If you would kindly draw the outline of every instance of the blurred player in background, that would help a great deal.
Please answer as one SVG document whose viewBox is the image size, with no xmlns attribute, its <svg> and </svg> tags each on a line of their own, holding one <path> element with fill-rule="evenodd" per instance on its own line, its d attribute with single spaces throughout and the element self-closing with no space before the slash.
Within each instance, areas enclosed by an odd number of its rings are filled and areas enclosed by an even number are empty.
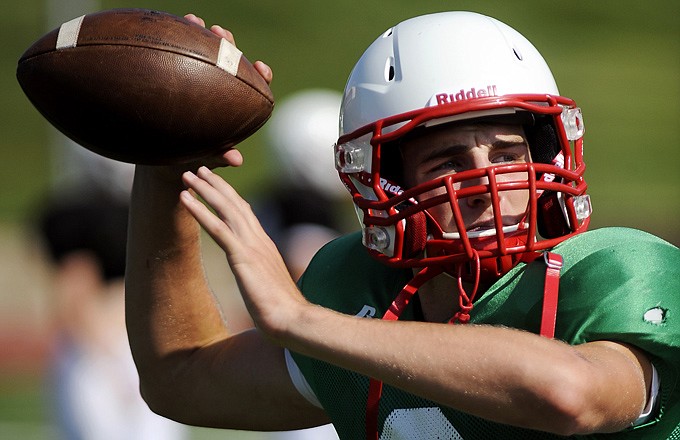
<svg viewBox="0 0 680 440">
<path fill-rule="evenodd" d="M 253 208 L 262 225 L 281 251 L 294 279 L 298 279 L 317 250 L 323 245 L 345 231 L 347 215 L 338 208 L 345 208 L 347 194 L 335 171 L 332 150 L 338 135 L 338 118 L 342 96 L 339 92 L 327 89 L 309 89 L 294 93 L 277 103 L 271 119 L 264 127 L 268 149 L 272 154 L 271 159 L 276 165 L 275 183 L 268 193 L 253 203 Z"/>
<path fill-rule="evenodd" d="M 127 340 L 124 318 L 124 280 L 128 206 L 132 166 L 102 158 L 80 147 L 65 145 L 60 151 L 71 154 L 69 166 L 62 168 L 52 193 L 41 203 L 37 227 L 42 242 L 52 264 L 52 290 L 48 298 L 53 307 L 52 321 L 53 333 L 52 355 L 49 373 L 49 402 L 60 437 L 66 440 L 183 440 L 188 432 L 186 427 L 151 412 L 139 394 L 139 381 Z"/>
<path fill-rule="evenodd" d="M 341 439 L 544 439 L 573 438 L 631 440 L 677 439 L 680 434 L 680 322 L 673 311 L 680 309 L 680 249 L 656 237 L 621 227 L 585 232 L 592 212 L 584 178 L 582 114 L 571 98 L 560 97 L 551 72 L 534 46 L 515 30 L 489 17 L 463 11 L 428 15 L 405 21 L 380 35 L 355 65 L 344 93 L 335 161 L 356 205 L 363 231 L 336 239 L 318 252 L 296 285 L 275 246 L 259 224 L 250 207 L 210 166 L 240 166 L 243 158 L 234 148 L 183 173 L 178 167 L 137 167 L 130 216 L 126 312 L 131 345 L 142 379 L 142 392 L 153 409 L 177 420 L 209 426 L 261 430 L 298 429 L 332 422 Z M 198 222 L 223 249 L 257 329 L 230 335 L 203 273 Z M 254 64 L 269 82 L 273 73 L 264 63 Z M 231 33 L 214 26 L 211 31 L 233 41 Z"/>
<path fill-rule="evenodd" d="M 332 150 L 338 135 L 338 119 L 342 96 L 339 92 L 328 89 L 307 89 L 292 94 L 278 102 L 271 118 L 264 127 L 268 147 L 279 174 L 272 189 L 265 197 L 254 202 L 253 209 L 265 230 L 280 250 L 291 276 L 295 280 L 299 279 L 314 255 L 322 246 L 341 235 L 345 217 L 338 209 L 346 198 L 346 192 L 335 171 Z M 332 424 L 320 427 L 304 430 L 276 432 L 267 437 L 278 440 L 315 440 L 338 439 Z"/>
</svg>

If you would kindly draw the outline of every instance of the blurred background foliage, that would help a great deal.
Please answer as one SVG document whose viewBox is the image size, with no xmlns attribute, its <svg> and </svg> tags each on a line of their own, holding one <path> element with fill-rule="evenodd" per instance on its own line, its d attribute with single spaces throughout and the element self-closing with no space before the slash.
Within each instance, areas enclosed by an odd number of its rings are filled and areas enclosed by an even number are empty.
<svg viewBox="0 0 680 440">
<path fill-rule="evenodd" d="M 209 25 L 218 23 L 233 31 L 239 46 L 251 61 L 262 59 L 272 66 L 275 76 L 272 88 L 278 99 L 303 88 L 324 87 L 341 90 L 355 61 L 376 37 L 393 24 L 412 16 L 444 10 L 469 10 L 491 15 L 519 30 L 539 48 L 551 67 L 563 95 L 573 98 L 583 108 L 586 127 L 585 153 L 588 166 L 586 175 L 594 205 L 593 227 L 617 225 L 641 228 L 680 245 L 680 137 L 680 3 L 676 0 L 576 0 L 564 1 L 532 0 L 376 0 L 368 1 L 344 0 L 191 0 L 99 0 L 99 9 L 134 7 L 158 9 L 179 15 L 192 12 L 205 18 Z M 60 24 L 47 21 L 49 6 L 71 19 L 88 11 L 65 11 L 60 9 L 60 0 L 24 0 L 4 3 L 0 23 L 0 265 L 0 307 L 4 323 L 23 320 L 17 298 L 28 297 L 40 288 L 31 286 L 35 268 L 16 256 L 21 238 L 5 243 L 27 224 L 37 202 L 50 187 L 52 167 L 50 144 L 56 133 L 24 97 L 15 79 L 16 63 L 23 51 L 45 33 Z M 40 421 L 46 416 L 40 408 L 41 392 L 35 377 L 3 377 L 0 370 L 0 438 L 31 438 L 25 431 L 13 436 L 10 423 L 36 423 L 35 438 L 49 438 Z M 247 163 L 241 168 L 221 171 L 247 199 L 276 184 L 277 166 L 263 147 L 264 137 L 260 131 L 241 145 Z"/>
</svg>

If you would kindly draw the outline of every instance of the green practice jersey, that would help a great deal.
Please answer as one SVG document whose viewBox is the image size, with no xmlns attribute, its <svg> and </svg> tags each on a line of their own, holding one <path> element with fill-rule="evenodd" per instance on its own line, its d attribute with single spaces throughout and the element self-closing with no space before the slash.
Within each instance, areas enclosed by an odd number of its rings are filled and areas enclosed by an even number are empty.
<svg viewBox="0 0 680 440">
<path fill-rule="evenodd" d="M 680 249 L 645 232 L 623 228 L 605 228 L 584 233 L 565 241 L 552 250 L 564 258 L 564 266 L 561 273 L 555 337 L 573 345 L 599 340 L 608 340 L 629 343 L 645 351 L 658 372 L 660 386 L 654 415 L 648 422 L 618 433 L 573 437 L 586 439 L 639 440 L 680 439 Z M 299 284 L 304 294 L 310 301 L 346 314 L 379 319 L 412 275 L 411 271 L 387 267 L 368 256 L 357 233 L 339 239 L 329 244 L 317 254 Z M 564 437 L 495 423 L 449 408 L 384 384 L 378 417 L 380 440 L 407 439 L 451 439 L 474 440 L 505 439 L 560 439 Z M 529 264 L 521 263 L 478 297 L 471 313 L 471 323 L 505 326 L 539 333 L 542 306 L 545 265 L 541 258 Z M 369 378 L 293 352 L 293 357 L 309 385 L 332 420 L 342 439 L 364 439 Z M 417 294 L 401 316 L 400 320 L 422 320 Z M 469 349 L 475 350 L 475 341 L 470 340 Z"/>
</svg>

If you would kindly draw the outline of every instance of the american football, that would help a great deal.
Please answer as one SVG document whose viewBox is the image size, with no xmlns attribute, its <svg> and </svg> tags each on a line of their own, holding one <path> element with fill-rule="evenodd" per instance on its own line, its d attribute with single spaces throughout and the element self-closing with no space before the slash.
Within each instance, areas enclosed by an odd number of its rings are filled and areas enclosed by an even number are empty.
<svg viewBox="0 0 680 440">
<path fill-rule="evenodd" d="M 220 151 L 241 141 L 254 133 L 267 121 L 273 109 L 274 97 L 268 85 L 236 46 L 206 29 L 183 18 L 163 12 L 141 9 L 114 9 L 82 16 L 67 22 L 42 37 L 26 50 L 18 62 L 17 79 L 29 100 L 50 123 L 75 142 L 101 155 L 124 162 L 155 165 L 183 163 Z"/>
</svg>

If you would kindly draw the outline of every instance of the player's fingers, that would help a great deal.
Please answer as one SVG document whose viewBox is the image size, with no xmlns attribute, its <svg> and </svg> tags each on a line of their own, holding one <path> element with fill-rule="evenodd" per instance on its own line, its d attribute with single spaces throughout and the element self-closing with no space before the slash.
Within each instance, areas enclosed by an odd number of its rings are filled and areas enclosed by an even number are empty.
<svg viewBox="0 0 680 440">
<path fill-rule="evenodd" d="M 195 14 L 189 13 L 184 16 L 186 19 L 203 27 L 205 27 L 205 21 L 201 18 L 196 16 Z"/>
<path fill-rule="evenodd" d="M 225 39 L 235 45 L 236 45 L 233 33 L 219 25 L 215 24 L 210 27 L 210 30 L 216 35 Z M 268 83 L 271 83 L 273 76 L 271 68 L 261 61 L 257 61 L 253 64 L 258 71 Z M 184 16 L 185 18 L 190 21 L 205 27 L 205 21 L 201 18 L 191 13 Z"/>
<path fill-rule="evenodd" d="M 209 183 L 192 172 L 188 171 L 182 174 L 182 178 L 183 182 L 188 189 L 192 189 L 194 191 L 210 206 L 215 209 L 217 214 L 221 218 L 225 217 L 220 212 L 220 207 L 225 204 L 222 200 L 224 196 Z"/>
<path fill-rule="evenodd" d="M 258 72 L 265 80 L 268 84 L 271 84 L 273 77 L 273 71 L 268 65 L 261 61 L 256 61 L 253 65 Z"/>
<path fill-rule="evenodd" d="M 242 154 L 238 149 L 230 148 L 223 153 L 219 158 L 219 162 L 220 162 L 219 166 L 225 166 L 238 167 L 242 165 L 244 160 Z"/>
<path fill-rule="evenodd" d="M 190 163 L 181 167 L 180 168 L 182 172 L 189 170 L 195 171 L 201 166 L 205 166 L 212 169 L 223 167 L 238 167 L 242 165 L 244 161 L 242 154 L 239 150 L 225 145 L 225 149 L 220 153 L 202 158 L 198 161 Z"/>
<path fill-rule="evenodd" d="M 183 181 L 187 187 L 192 190 L 206 202 L 204 203 L 213 209 L 215 213 L 214 214 L 202 203 L 198 203 L 204 207 L 191 203 L 191 199 L 186 194 L 182 195 L 181 200 L 190 212 L 199 222 L 213 237 L 218 236 L 223 236 L 225 232 L 231 231 L 232 225 L 235 221 L 239 203 L 238 198 L 234 197 L 236 193 L 228 184 L 224 183 L 228 188 L 223 194 L 215 188 L 207 181 L 190 172 L 186 172 L 182 176 Z"/>
<path fill-rule="evenodd" d="M 229 223 L 231 228 L 241 234 L 250 234 L 259 229 L 255 226 L 259 224 L 249 204 L 239 195 L 235 189 L 220 176 L 214 173 L 208 168 L 204 166 L 199 168 L 196 174 L 198 178 L 209 186 L 201 185 L 196 188 L 201 191 L 201 196 L 216 212 L 220 218 Z"/>
<path fill-rule="evenodd" d="M 231 31 L 225 29 L 219 25 L 214 25 L 210 27 L 210 29 L 214 34 L 225 39 L 234 45 L 236 45 L 234 36 L 233 35 Z"/>
<path fill-rule="evenodd" d="M 213 173 L 206 167 L 201 166 L 196 174 L 189 172 L 184 173 L 182 177 L 184 182 L 187 187 L 194 190 L 215 212 L 218 217 L 224 221 L 229 223 L 230 227 L 241 224 L 238 222 L 247 215 L 246 202 L 240 197 L 233 187 L 218 175 Z"/>
<path fill-rule="evenodd" d="M 187 171 L 183 176 L 184 184 L 204 200 L 205 205 L 188 194 L 183 194 L 180 199 L 183 204 L 200 224 L 225 252 L 230 261 L 236 259 L 244 260 L 253 259 L 253 252 L 242 253 L 245 246 L 255 246 L 259 249 L 266 249 L 265 253 L 275 252 L 275 246 L 270 241 L 262 229 L 249 204 L 238 195 L 234 188 L 218 175 L 211 172 L 205 167 L 200 167 L 196 175 Z M 211 207 L 212 211 L 205 206 Z"/>
<path fill-rule="evenodd" d="M 204 165 L 197 170 L 196 176 L 206 183 L 224 197 L 231 200 L 236 199 L 242 200 L 240 196 L 237 194 L 236 190 L 221 177 L 217 174 L 214 173 Z"/>
<path fill-rule="evenodd" d="M 218 245 L 224 249 L 229 247 L 230 238 L 229 228 L 223 221 L 216 216 L 188 190 L 185 190 L 180 193 L 180 202 L 198 222 L 201 226 L 213 239 Z"/>
</svg>

